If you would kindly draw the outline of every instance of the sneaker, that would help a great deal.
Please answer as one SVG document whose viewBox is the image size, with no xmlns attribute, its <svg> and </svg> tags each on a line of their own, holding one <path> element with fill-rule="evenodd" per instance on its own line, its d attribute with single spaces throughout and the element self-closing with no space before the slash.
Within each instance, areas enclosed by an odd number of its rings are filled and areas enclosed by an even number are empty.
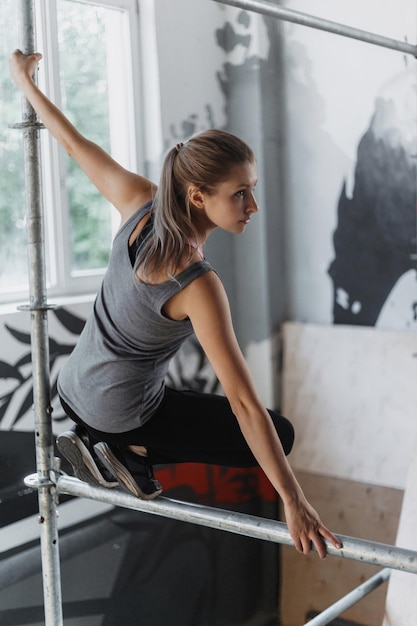
<svg viewBox="0 0 417 626">
<path fill-rule="evenodd" d="M 70 463 L 73 469 L 74 475 L 79 479 L 85 482 L 110 488 L 117 487 L 119 482 L 115 481 L 115 476 L 108 472 L 107 468 L 102 466 L 91 445 L 88 436 L 87 431 L 77 424 L 71 430 L 58 435 L 56 441 L 58 450 Z"/>
<path fill-rule="evenodd" d="M 117 479 L 121 488 L 137 497 L 146 500 L 150 500 L 156 498 L 162 491 L 162 486 L 154 477 L 152 467 L 145 457 L 141 457 L 132 452 L 127 449 L 118 448 L 111 446 L 104 442 L 100 442 L 94 445 L 95 452 L 101 461 L 107 468 Z"/>
</svg>

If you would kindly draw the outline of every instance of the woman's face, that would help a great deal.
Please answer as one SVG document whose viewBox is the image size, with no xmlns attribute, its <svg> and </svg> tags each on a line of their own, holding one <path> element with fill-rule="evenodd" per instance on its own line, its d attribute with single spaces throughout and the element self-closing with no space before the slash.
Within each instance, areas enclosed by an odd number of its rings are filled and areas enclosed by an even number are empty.
<svg viewBox="0 0 417 626">
<path fill-rule="evenodd" d="M 214 193 L 209 195 L 201 192 L 202 202 L 201 206 L 203 222 L 208 231 L 218 227 L 229 232 L 238 234 L 244 231 L 254 213 L 258 212 L 258 206 L 254 196 L 254 191 L 257 181 L 257 170 L 255 162 L 246 162 L 248 163 L 235 165 L 231 170 L 229 178 L 218 185 Z"/>
</svg>

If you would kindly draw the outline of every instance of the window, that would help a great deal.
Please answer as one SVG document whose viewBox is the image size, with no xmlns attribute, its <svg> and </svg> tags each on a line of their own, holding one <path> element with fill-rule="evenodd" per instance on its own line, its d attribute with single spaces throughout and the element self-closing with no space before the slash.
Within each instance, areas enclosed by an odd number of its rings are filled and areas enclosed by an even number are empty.
<svg viewBox="0 0 417 626">
<path fill-rule="evenodd" d="M 143 171 L 138 156 L 137 131 L 140 124 L 138 72 L 134 67 L 139 58 L 136 0 L 104 0 L 91 2 L 87 0 L 37 0 L 35 8 L 38 49 L 44 55 L 39 74 L 39 85 L 83 134 L 99 144 L 127 168 Z M 73 160 L 68 157 L 46 131 L 41 131 L 41 140 L 48 293 L 56 295 L 96 292 L 107 263 L 111 242 L 117 223 L 114 210 L 89 181 Z M 12 50 L 18 46 L 17 5 L 16 0 L 3 0 L 0 30 L 0 125 L 0 168 L 3 174 L 0 183 L 0 302 L 24 300 L 28 294 L 23 157 L 23 138 L 21 132 L 7 126 L 20 121 L 20 95 L 8 76 L 8 59 Z"/>
<path fill-rule="evenodd" d="M 0 54 L 1 58 L 0 67 L 0 120 L 1 126 L 0 149 L 0 265 L 0 290 L 12 292 L 25 288 L 26 258 L 26 236 L 24 214 L 24 177 L 23 170 L 24 166 L 21 139 L 17 131 L 11 130 L 6 126 L 10 123 L 19 122 L 20 118 L 16 120 L 16 112 L 20 110 L 20 98 L 19 94 L 10 81 L 8 70 L 8 59 L 11 51 L 17 47 L 18 36 L 17 23 L 17 3 L 13 0 L 4 0 L 2 7 L 2 19 L 0 25 Z"/>
</svg>

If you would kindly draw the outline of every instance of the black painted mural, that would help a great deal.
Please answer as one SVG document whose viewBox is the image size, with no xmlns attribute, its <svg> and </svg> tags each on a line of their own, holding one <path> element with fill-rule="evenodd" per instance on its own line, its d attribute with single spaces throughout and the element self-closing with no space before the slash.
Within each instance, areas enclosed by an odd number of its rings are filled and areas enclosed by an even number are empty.
<svg viewBox="0 0 417 626">
<path fill-rule="evenodd" d="M 22 420 L 31 408 L 33 401 L 33 385 L 29 384 L 29 388 L 21 398 L 23 385 L 32 381 L 32 369 L 26 366 L 31 363 L 31 338 L 30 333 L 21 330 L 13 326 L 7 324 L 3 327 L 17 342 L 27 347 L 27 351 L 15 362 L 7 362 L 0 359 L 0 379 L 8 381 L 7 390 L 0 397 L 0 426 L 13 401 L 18 408 L 14 409 L 13 420 L 11 424 L 11 429 L 18 429 Z M 49 337 L 49 362 L 51 371 L 59 359 L 67 356 L 72 352 L 77 338 L 84 326 L 85 320 L 63 308 L 54 310 L 53 314 L 62 325 L 65 330 L 74 335 L 74 342 L 70 344 L 61 342 L 57 339 Z M 57 397 L 57 375 L 51 382 L 51 402 Z M 53 414 L 53 420 L 57 422 L 67 419 L 63 412 Z"/>
<path fill-rule="evenodd" d="M 411 143 L 416 138 L 415 97 L 416 90 L 415 73 L 407 71 L 401 79 L 397 98 L 393 92 L 392 98 L 377 98 L 375 111 L 369 128 L 360 141 L 358 148 L 353 193 L 351 198 L 347 197 L 345 185 L 342 190 L 338 206 L 338 221 L 334 236 L 335 257 L 329 269 L 334 289 L 333 322 L 337 324 L 375 325 L 382 308 L 395 285 L 406 272 L 416 268 L 416 212 L 417 194 L 416 146 Z M 417 320 L 417 282 L 416 289 L 409 297 L 409 319 Z M 410 99 L 409 114 L 403 111 L 406 99 Z M 407 135 L 407 126 L 411 132 Z"/>
</svg>

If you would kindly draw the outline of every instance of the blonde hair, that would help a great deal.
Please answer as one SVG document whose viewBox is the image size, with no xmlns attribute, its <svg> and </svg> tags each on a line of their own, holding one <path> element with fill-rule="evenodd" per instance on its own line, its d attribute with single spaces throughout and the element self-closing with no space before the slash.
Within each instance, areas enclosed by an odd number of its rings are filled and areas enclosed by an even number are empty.
<svg viewBox="0 0 417 626">
<path fill-rule="evenodd" d="M 145 240 L 138 253 L 135 264 L 135 273 L 140 266 L 141 276 L 145 277 L 163 269 L 168 278 L 173 278 L 181 262 L 189 240 L 197 241 L 198 237 L 192 216 L 192 206 L 188 197 L 188 188 L 192 184 L 208 195 L 215 193 L 217 186 L 229 177 L 231 169 L 236 165 L 254 162 L 254 153 L 248 145 L 236 136 L 226 131 L 211 129 L 200 133 L 191 138 L 187 142 L 178 144 L 167 153 L 163 164 L 159 187 L 153 204 L 154 222 L 153 228 Z"/>
</svg>

